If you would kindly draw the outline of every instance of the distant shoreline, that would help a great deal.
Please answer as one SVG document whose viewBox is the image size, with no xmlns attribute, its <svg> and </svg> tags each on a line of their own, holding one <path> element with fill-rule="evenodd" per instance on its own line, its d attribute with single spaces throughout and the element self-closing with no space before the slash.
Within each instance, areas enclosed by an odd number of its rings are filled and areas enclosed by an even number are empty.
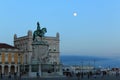
<svg viewBox="0 0 120 80">
<path fill-rule="evenodd" d="M 94 62 L 95 62 L 95 66 L 97 67 L 101 66 L 105 68 L 108 67 L 120 67 L 120 59 L 110 58 L 101 57 L 89 56 L 85 56 L 71 55 L 62 55 L 60 56 L 61 62 L 65 65 L 81 65 L 81 61 L 83 61 L 84 65 L 89 65 L 89 64 L 94 66 Z"/>
</svg>

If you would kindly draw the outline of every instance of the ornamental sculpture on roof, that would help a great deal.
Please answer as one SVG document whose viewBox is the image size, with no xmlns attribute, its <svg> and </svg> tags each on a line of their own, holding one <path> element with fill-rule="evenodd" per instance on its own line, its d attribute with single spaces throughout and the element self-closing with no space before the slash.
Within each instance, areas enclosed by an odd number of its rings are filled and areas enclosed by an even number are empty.
<svg viewBox="0 0 120 80">
<path fill-rule="evenodd" d="M 46 28 L 42 28 L 41 30 L 39 22 L 37 22 L 37 30 L 34 31 L 33 36 L 33 42 L 37 37 L 41 37 L 41 40 L 43 36 L 44 38 L 44 36 L 47 31 L 47 29 Z"/>
</svg>

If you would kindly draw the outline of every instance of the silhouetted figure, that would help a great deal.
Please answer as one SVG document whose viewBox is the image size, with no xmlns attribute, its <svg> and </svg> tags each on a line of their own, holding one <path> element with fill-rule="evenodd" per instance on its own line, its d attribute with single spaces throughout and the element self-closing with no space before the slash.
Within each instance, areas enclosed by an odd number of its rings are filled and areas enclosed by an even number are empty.
<svg viewBox="0 0 120 80">
<path fill-rule="evenodd" d="M 18 78 L 17 77 L 17 73 L 15 71 L 14 75 L 14 79 Z"/>
<path fill-rule="evenodd" d="M 10 72 L 8 78 L 11 79 L 11 74 Z"/>
<path fill-rule="evenodd" d="M 3 77 L 2 72 L 1 74 L 1 80 Z"/>
<path fill-rule="evenodd" d="M 90 73 L 88 71 L 87 76 L 89 80 L 90 77 Z"/>
<path fill-rule="evenodd" d="M 84 73 L 82 71 L 81 76 L 82 79 L 84 74 Z"/>
<path fill-rule="evenodd" d="M 21 80 L 22 73 L 20 71 L 19 79 Z"/>
<path fill-rule="evenodd" d="M 39 72 L 36 73 L 37 78 L 39 78 Z"/>
<path fill-rule="evenodd" d="M 80 80 L 80 73 L 79 71 L 76 75 L 78 79 L 79 80 Z"/>
</svg>

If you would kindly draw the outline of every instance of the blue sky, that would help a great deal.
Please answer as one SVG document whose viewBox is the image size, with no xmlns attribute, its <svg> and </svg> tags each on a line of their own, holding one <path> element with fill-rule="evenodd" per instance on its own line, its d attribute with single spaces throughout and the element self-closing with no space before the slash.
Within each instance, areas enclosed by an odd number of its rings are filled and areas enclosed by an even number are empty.
<svg viewBox="0 0 120 80">
<path fill-rule="evenodd" d="M 57 31 L 58 32 L 60 33 L 60 44 L 61 54 L 67 55 L 71 54 L 78 55 L 92 55 L 97 56 L 120 57 L 120 6 L 120 0 L 18 0 L 1 0 L 0 3 L 0 42 L 4 42 L 9 44 L 13 44 L 13 36 L 15 33 L 19 36 L 23 36 L 26 35 L 28 30 L 30 30 L 34 31 L 36 28 L 36 22 L 39 21 L 42 27 L 46 27 L 48 32 L 47 32 L 46 36 L 55 36 Z M 76 17 L 72 15 L 75 11 L 78 15 Z"/>
</svg>

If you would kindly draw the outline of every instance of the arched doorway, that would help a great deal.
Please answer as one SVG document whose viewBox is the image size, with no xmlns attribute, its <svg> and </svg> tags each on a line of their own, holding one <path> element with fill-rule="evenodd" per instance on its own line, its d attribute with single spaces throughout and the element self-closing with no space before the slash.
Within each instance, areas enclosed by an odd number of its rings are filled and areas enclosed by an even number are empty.
<svg viewBox="0 0 120 80">
<path fill-rule="evenodd" d="M 6 76 L 8 73 L 8 65 L 5 65 L 4 68 L 4 72 Z"/>
<path fill-rule="evenodd" d="M 12 75 L 15 71 L 15 66 L 13 64 L 11 67 L 11 73 Z"/>
<path fill-rule="evenodd" d="M 0 73 L 2 73 L 2 66 L 0 64 Z"/>
</svg>

